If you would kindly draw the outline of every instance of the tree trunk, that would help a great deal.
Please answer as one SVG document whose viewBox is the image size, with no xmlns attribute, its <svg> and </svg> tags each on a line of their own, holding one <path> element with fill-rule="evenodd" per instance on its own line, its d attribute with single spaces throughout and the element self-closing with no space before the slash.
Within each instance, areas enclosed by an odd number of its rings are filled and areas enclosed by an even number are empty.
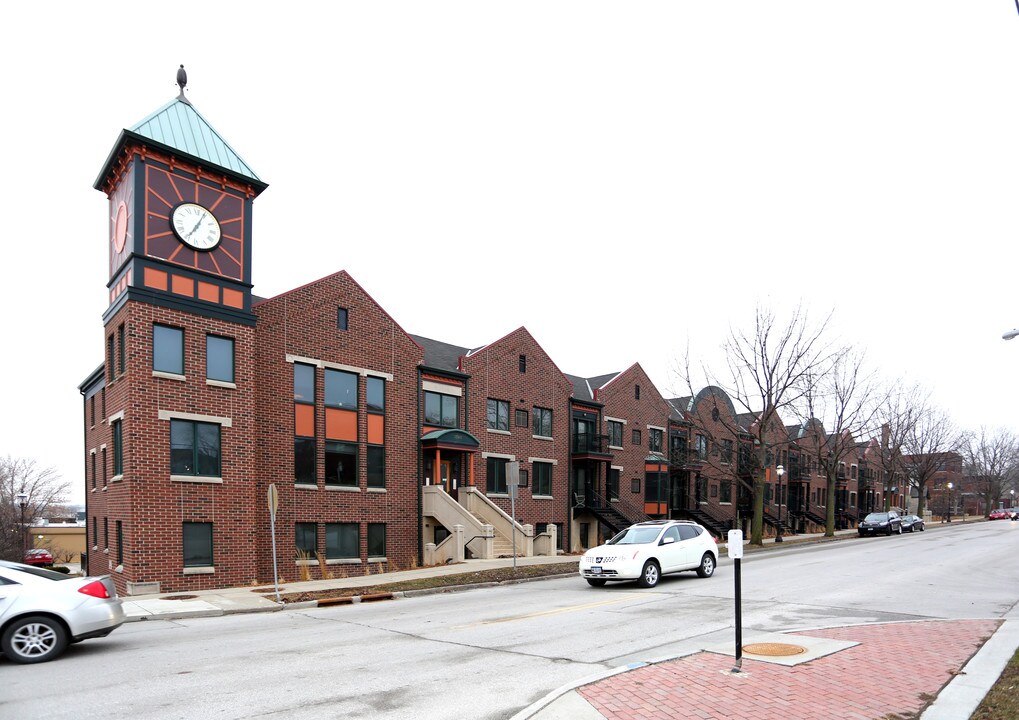
<svg viewBox="0 0 1019 720">
<path fill-rule="evenodd" d="M 833 537 L 835 533 L 835 516 L 836 494 L 836 479 L 833 473 L 827 477 L 827 494 L 826 517 L 825 537 Z"/>
</svg>

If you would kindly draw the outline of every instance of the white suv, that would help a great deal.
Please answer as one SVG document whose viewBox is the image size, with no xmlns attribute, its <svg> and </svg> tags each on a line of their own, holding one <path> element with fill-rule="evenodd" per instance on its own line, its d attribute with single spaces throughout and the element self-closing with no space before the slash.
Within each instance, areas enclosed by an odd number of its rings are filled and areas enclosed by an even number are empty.
<svg viewBox="0 0 1019 720">
<path fill-rule="evenodd" d="M 590 585 L 598 587 L 609 581 L 637 580 L 642 587 L 655 587 L 662 575 L 681 571 L 694 570 L 704 579 L 712 575 L 717 564 L 718 552 L 716 542 L 712 535 L 697 523 L 688 521 L 654 520 L 635 524 L 615 536 L 605 544 L 586 551 L 579 563 L 579 573 Z"/>
</svg>

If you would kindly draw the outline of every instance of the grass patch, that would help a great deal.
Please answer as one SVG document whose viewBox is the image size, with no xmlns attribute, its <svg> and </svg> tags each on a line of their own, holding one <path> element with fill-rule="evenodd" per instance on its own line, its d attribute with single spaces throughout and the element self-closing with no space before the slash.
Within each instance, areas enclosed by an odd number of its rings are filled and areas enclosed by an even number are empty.
<svg viewBox="0 0 1019 720">
<path fill-rule="evenodd" d="M 1006 666 L 995 684 L 971 716 L 970 720 L 1013 720 L 1019 717 L 1019 651 L 1018 649 Z"/>
<path fill-rule="evenodd" d="M 388 593 L 427 589 L 446 588 L 484 583 L 493 583 L 577 574 L 577 561 L 551 564 L 518 566 L 515 570 L 511 567 L 499 568 L 428 577 L 364 586 L 336 588 L 317 591 L 306 591 L 280 594 L 284 603 L 290 603 L 331 598 L 370 595 L 380 593 Z"/>
</svg>

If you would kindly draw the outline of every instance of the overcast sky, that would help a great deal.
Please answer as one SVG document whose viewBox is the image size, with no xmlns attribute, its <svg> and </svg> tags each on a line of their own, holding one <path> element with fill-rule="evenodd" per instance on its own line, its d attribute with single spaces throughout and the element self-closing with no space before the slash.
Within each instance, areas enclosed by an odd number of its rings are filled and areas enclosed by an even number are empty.
<svg viewBox="0 0 1019 720">
<path fill-rule="evenodd" d="M 296 2 L 19 3 L 6 9 L 0 51 L 4 75 L 0 298 L 3 303 L 5 402 L 0 418 L 0 454 L 35 459 L 73 483 L 72 500 L 84 501 L 82 403 L 76 387 L 103 359 L 102 313 L 106 309 L 108 202 L 92 185 L 119 133 L 175 97 L 177 65 L 187 67 L 189 100 L 270 187 L 254 202 L 254 293 L 269 297 L 343 268 L 409 332 L 465 346 L 483 345 L 525 325 L 564 372 L 591 377 L 641 363 L 665 395 L 686 393 L 669 369 L 689 342 L 694 357 L 719 367 L 718 348 L 732 327 L 749 327 L 757 303 L 782 311 L 801 301 L 818 319 L 833 309 L 838 336 L 863 349 L 884 376 L 928 385 L 961 427 L 1012 427 L 1019 391 L 1019 343 L 1002 342 L 1001 333 L 1019 325 L 1015 286 L 1019 224 L 1019 15 L 1012 0 L 907 1 L 543 2 L 330 3 L 328 11 Z"/>
</svg>

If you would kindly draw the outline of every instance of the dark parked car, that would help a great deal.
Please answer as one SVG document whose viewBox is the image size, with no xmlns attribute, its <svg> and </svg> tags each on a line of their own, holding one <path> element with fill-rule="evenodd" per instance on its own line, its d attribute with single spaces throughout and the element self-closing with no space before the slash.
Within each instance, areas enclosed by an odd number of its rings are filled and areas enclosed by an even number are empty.
<svg viewBox="0 0 1019 720">
<path fill-rule="evenodd" d="M 877 512 L 868 514 L 858 525 L 858 531 L 860 536 L 883 534 L 890 535 L 894 533 L 901 534 L 902 530 L 902 524 L 900 516 L 894 511 L 888 512 Z"/>
<path fill-rule="evenodd" d="M 922 518 L 916 515 L 906 515 L 901 518 L 901 522 L 902 530 L 907 532 L 924 531 L 925 529 L 925 524 Z"/>
<path fill-rule="evenodd" d="M 39 566 L 50 566 L 54 564 L 54 559 L 50 551 L 42 548 L 34 548 L 26 551 L 23 558 L 24 564 Z"/>
</svg>

